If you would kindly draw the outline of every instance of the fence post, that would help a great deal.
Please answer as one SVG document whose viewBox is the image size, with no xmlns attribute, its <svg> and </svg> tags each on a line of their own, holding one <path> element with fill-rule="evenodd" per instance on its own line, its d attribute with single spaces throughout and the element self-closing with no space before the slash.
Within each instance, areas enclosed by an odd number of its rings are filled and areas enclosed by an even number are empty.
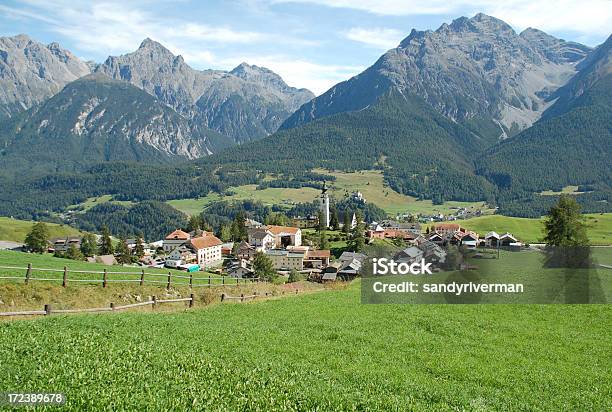
<svg viewBox="0 0 612 412">
<path fill-rule="evenodd" d="M 225 276 L 222 276 L 222 284 L 225 285 Z"/>
<path fill-rule="evenodd" d="M 295 291 L 297 295 L 298 293 L 298 289 L 296 287 Z"/>
<path fill-rule="evenodd" d="M 144 282 L 145 272 L 143 268 L 141 272 L 140 282 L 140 286 L 143 286 L 144 284 Z"/>
<path fill-rule="evenodd" d="M 193 286 L 193 274 L 190 274 L 189 283 L 189 287 L 192 288 Z"/>
<path fill-rule="evenodd" d="M 115 311 L 115 305 L 112 301 L 110 304 L 110 307 L 112 311 Z"/>
<path fill-rule="evenodd" d="M 105 267 L 103 275 L 103 288 L 106 288 L 107 286 L 107 270 Z"/>
<path fill-rule="evenodd" d="M 245 301 L 244 300 L 244 294 L 241 294 L 241 302 Z"/>
<path fill-rule="evenodd" d="M 31 274 L 32 268 L 32 264 L 30 263 L 28 263 L 28 266 L 26 271 L 25 280 L 25 284 L 28 284 Z"/>
<path fill-rule="evenodd" d="M 208 281 L 208 285 L 211 286 L 211 277 L 209 274 Z"/>
<path fill-rule="evenodd" d="M 168 272 L 167 285 L 167 286 L 168 291 L 171 287 L 171 272 Z"/>
<path fill-rule="evenodd" d="M 153 296 L 152 297 L 152 302 L 153 300 L 152 309 L 154 310 L 156 309 L 157 301 L 157 299 L 155 295 Z"/>
<path fill-rule="evenodd" d="M 236 280 L 236 284 L 238 287 L 239 283 L 239 279 L 237 276 Z"/>
<path fill-rule="evenodd" d="M 44 307 L 45 315 L 50 315 L 51 313 L 51 305 L 49 304 L 45 304 Z"/>
<path fill-rule="evenodd" d="M 225 293 L 222 293 L 221 297 L 221 301 L 222 303 L 225 299 Z"/>
<path fill-rule="evenodd" d="M 63 279 L 62 286 L 65 288 L 67 285 L 67 268 L 68 267 L 64 266 Z"/>
<path fill-rule="evenodd" d="M 191 298 L 191 299 L 189 303 L 189 307 L 192 308 L 194 305 L 195 296 L 192 292 L 190 296 Z"/>
</svg>

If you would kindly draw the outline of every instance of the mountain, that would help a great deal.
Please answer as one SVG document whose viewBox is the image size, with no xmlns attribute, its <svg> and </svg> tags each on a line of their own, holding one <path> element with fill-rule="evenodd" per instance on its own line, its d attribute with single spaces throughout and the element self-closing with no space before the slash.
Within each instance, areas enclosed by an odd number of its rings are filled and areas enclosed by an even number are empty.
<svg viewBox="0 0 612 412">
<path fill-rule="evenodd" d="M 243 63 L 230 72 L 215 70 L 195 70 L 185 63 L 181 56 L 176 56 L 159 43 L 146 38 L 135 52 L 116 57 L 112 56 L 96 68 L 97 72 L 104 73 L 113 78 L 127 81 L 153 95 L 198 125 L 203 125 L 241 142 L 262 137 L 274 132 L 287 117 L 300 106 L 314 97 L 310 91 L 288 87 L 279 76 L 267 69 Z"/>
<path fill-rule="evenodd" d="M 133 161 L 166 163 L 178 159 L 192 159 L 207 155 L 226 139 L 215 132 L 203 128 L 193 129 L 187 120 L 149 94 L 125 82 L 113 80 L 101 74 L 92 74 L 70 83 L 59 93 L 14 120 L 11 131 L 5 135 L 0 163 L 8 170 L 18 170 L 26 165 L 29 173 L 38 168 L 42 171 L 71 170 L 80 166 L 103 161 Z"/>
<path fill-rule="evenodd" d="M 558 91 L 554 105 L 547 110 L 544 117 L 533 126 L 518 135 L 491 148 L 478 162 L 478 173 L 483 175 L 503 189 L 537 192 L 550 189 L 557 190 L 568 185 L 579 185 L 588 186 L 587 190 L 603 189 L 609 191 L 612 180 L 612 90 L 612 36 L 588 57 L 580 67 L 580 71 L 562 88 Z"/>
<path fill-rule="evenodd" d="M 21 34 L 13 37 L 0 37 L 0 118 L 12 116 L 41 102 L 58 92 L 68 83 L 90 73 L 90 66 L 79 59 L 67 50 L 61 48 L 59 44 L 55 43 L 44 45 L 31 39 L 25 35 Z"/>
<path fill-rule="evenodd" d="M 367 107 L 390 89 L 414 93 L 420 96 L 440 113 L 450 119 L 461 123 L 476 133 L 492 141 L 509 136 L 532 125 L 551 104 L 549 97 L 576 73 L 576 65 L 585 59 L 590 50 L 587 46 L 558 39 L 534 29 L 528 29 L 518 35 L 507 23 L 481 13 L 471 18 L 461 17 L 448 24 L 444 24 L 434 31 L 413 31 L 398 46 L 381 56 L 376 63 L 357 76 L 336 85 L 322 95 L 305 104 L 283 123 L 282 128 L 286 129 L 337 113 L 360 110 Z"/>
<path fill-rule="evenodd" d="M 474 174 L 472 159 L 487 146 L 487 142 L 460 125 L 444 117 L 417 95 L 391 89 L 365 109 L 328 116 L 288 130 L 282 130 L 266 138 L 247 144 L 233 147 L 221 153 L 196 161 L 210 167 L 214 164 L 240 170 L 258 170 L 283 174 L 289 176 L 319 167 L 340 170 L 359 170 L 376 168 L 384 170 L 387 184 L 399 192 L 425 198 L 468 200 L 480 200 L 490 196 L 492 187 L 485 179 Z"/>
</svg>

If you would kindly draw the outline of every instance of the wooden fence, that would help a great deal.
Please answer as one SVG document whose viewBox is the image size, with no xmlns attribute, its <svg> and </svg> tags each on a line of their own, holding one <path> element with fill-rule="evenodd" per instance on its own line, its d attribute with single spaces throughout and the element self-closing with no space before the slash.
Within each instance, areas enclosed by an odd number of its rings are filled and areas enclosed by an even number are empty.
<svg viewBox="0 0 612 412">
<path fill-rule="evenodd" d="M 31 264 L 26 267 L 0 266 L 0 270 L 24 271 L 24 276 L 0 276 L 0 279 L 13 280 L 20 280 L 27 284 L 32 281 L 61 281 L 63 287 L 67 287 L 69 282 L 102 284 L 103 289 L 110 283 L 138 283 L 141 287 L 145 284 L 164 284 L 168 290 L 173 286 L 203 287 L 222 286 L 235 286 L 250 283 L 259 282 L 259 278 L 253 278 L 205 277 L 195 277 L 192 273 L 187 276 L 174 274 L 171 271 L 166 274 L 158 273 L 146 273 L 144 269 L 138 272 L 118 271 L 109 271 L 106 269 L 99 271 L 70 270 L 65 265 L 63 269 L 39 268 L 33 268 Z M 41 272 L 47 274 L 51 274 L 44 277 L 36 277 L 32 275 L 36 272 Z M 122 275 L 124 279 L 116 279 L 116 275 Z M 53 277 L 53 274 L 58 274 L 62 276 Z M 76 275 L 71 278 L 70 275 Z"/>
<path fill-rule="evenodd" d="M 259 298 L 263 298 L 275 296 L 273 294 L 266 292 L 264 294 L 260 294 L 255 291 L 253 295 L 246 295 L 242 294 L 239 296 L 231 296 L 224 293 L 221 296 L 221 302 L 236 300 L 242 302 L 244 302 L 248 300 L 253 300 Z M 295 294 L 299 293 L 299 289 L 295 289 Z M 284 296 L 285 292 L 285 291 L 281 292 Z"/>
<path fill-rule="evenodd" d="M 159 299 L 155 296 L 149 297 L 149 301 L 125 305 L 118 306 L 111 302 L 109 307 L 74 309 L 52 309 L 50 304 L 45 304 L 43 310 L 35 310 L 11 312 L 0 312 L 0 317 L 13 316 L 24 316 L 47 315 L 56 314 L 79 313 L 106 312 L 111 312 L 144 306 L 151 305 L 152 309 L 156 309 L 157 305 L 167 303 L 188 302 L 189 308 L 193 308 L 195 301 L 194 293 L 188 298 L 164 299 Z"/>
</svg>

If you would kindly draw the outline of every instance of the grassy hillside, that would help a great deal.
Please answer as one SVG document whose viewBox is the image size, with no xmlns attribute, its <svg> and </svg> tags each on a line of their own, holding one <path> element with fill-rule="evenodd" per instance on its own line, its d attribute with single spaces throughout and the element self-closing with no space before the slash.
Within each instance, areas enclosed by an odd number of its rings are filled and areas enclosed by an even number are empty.
<svg viewBox="0 0 612 412">
<path fill-rule="evenodd" d="M 543 219 L 534 219 L 510 217 L 499 215 L 490 215 L 459 221 L 461 225 L 482 235 L 490 231 L 496 231 L 499 233 L 509 232 L 513 234 L 521 241 L 531 243 L 540 243 L 543 236 Z M 608 245 L 612 244 L 612 213 L 604 214 L 586 214 L 585 217 L 588 228 L 588 235 L 591 242 L 595 245 Z"/>
<path fill-rule="evenodd" d="M 5 240 L 17 242 L 24 242 L 26 236 L 35 222 L 13 219 L 5 217 L 0 217 L 0 240 Z M 73 235 L 78 235 L 80 232 L 76 229 L 66 225 L 48 224 L 50 235 L 52 237 L 57 237 Z"/>
<path fill-rule="evenodd" d="M 330 183 L 330 193 L 338 200 L 355 191 L 362 192 L 367 201 L 375 204 L 392 216 L 402 213 L 420 213 L 425 214 L 442 213 L 447 214 L 452 212 L 454 208 L 462 207 L 485 208 L 484 202 L 468 202 L 448 201 L 441 205 L 433 205 L 430 199 L 420 201 L 411 196 L 400 194 L 385 184 L 383 173 L 378 170 L 364 170 L 356 172 L 348 172 L 332 171 L 324 169 L 317 169 L 313 171 L 334 176 L 336 180 Z M 301 202 L 313 202 L 321 192 L 311 187 L 295 188 L 268 188 L 256 191 L 257 185 L 244 185 L 227 189 L 234 194 L 224 196 L 217 193 L 212 193 L 207 196 L 195 199 L 170 200 L 167 203 L 179 210 L 190 215 L 201 213 L 204 207 L 214 201 L 223 200 L 257 200 L 269 205 L 288 205 Z"/>
<path fill-rule="evenodd" d="M 0 357 L 3 367 L 0 386 L 9 392 L 32 387 L 41 391 L 66 393 L 66 410 L 102 409 L 205 410 L 605 410 L 611 409 L 608 326 L 612 319 L 612 309 L 607 305 L 360 305 L 358 284 L 353 288 L 249 304 L 225 304 L 183 313 L 132 313 L 51 317 L 0 324 Z"/>
</svg>

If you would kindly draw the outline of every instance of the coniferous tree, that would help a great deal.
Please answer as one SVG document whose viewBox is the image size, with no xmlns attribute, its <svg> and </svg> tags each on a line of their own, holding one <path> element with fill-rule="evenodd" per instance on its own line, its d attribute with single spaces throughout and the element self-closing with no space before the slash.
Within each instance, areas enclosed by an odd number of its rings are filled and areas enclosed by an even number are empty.
<svg viewBox="0 0 612 412">
<path fill-rule="evenodd" d="M 136 239 L 136 243 L 134 249 L 134 255 L 139 259 L 141 259 L 145 254 L 144 247 L 143 245 L 144 241 L 141 235 L 139 235 Z"/>
<path fill-rule="evenodd" d="M 355 227 L 351 231 L 351 237 L 349 243 L 349 249 L 354 252 L 360 252 L 364 249 L 365 245 L 365 238 L 364 234 L 365 228 L 360 210 L 355 213 L 356 219 L 356 223 Z"/>
<path fill-rule="evenodd" d="M 89 257 L 96 255 L 98 251 L 97 239 L 95 235 L 91 233 L 86 233 L 81 241 L 80 251 L 84 256 Z"/>
<path fill-rule="evenodd" d="M 65 254 L 65 257 L 72 260 L 83 260 L 83 255 L 79 249 L 77 248 L 75 244 L 71 244 Z"/>
<path fill-rule="evenodd" d="M 119 263 L 123 264 L 127 264 L 132 263 L 132 257 L 125 238 L 123 237 L 122 237 L 117 245 L 115 252 L 117 255 L 117 259 Z"/>
<path fill-rule="evenodd" d="M 103 255 L 112 255 L 114 252 L 111 236 L 110 232 L 107 226 L 103 226 L 102 230 L 102 234 L 100 250 L 100 254 Z"/>
<path fill-rule="evenodd" d="M 339 229 L 339 221 L 338 212 L 336 208 L 334 206 L 331 211 L 330 224 L 331 228 L 336 231 L 337 230 Z"/>
<path fill-rule="evenodd" d="M 254 257 L 253 262 L 253 271 L 258 278 L 268 281 L 272 281 L 278 276 L 273 266 L 273 262 L 265 253 L 261 252 L 257 252 Z"/>
<path fill-rule="evenodd" d="M 343 232 L 347 235 L 350 233 L 351 229 L 351 213 L 347 208 L 344 212 L 343 225 Z"/>
<path fill-rule="evenodd" d="M 581 207 L 571 195 L 561 195 L 556 206 L 552 207 L 545 221 L 545 241 L 547 245 L 561 247 L 587 246 L 589 242 L 587 236 L 586 227 L 583 216 L 581 214 Z"/>
<path fill-rule="evenodd" d="M 247 230 L 245 224 L 246 217 L 244 212 L 240 210 L 236 215 L 232 223 L 231 230 L 232 240 L 236 242 L 242 241 L 247 239 Z"/>
<path fill-rule="evenodd" d="M 42 253 L 47 250 L 49 238 L 49 230 L 47 226 L 44 222 L 39 222 L 34 224 L 31 230 L 26 237 L 25 244 L 30 251 L 38 253 Z"/>
<path fill-rule="evenodd" d="M 222 224 L 220 228 L 219 237 L 223 242 L 228 242 L 232 240 L 232 233 L 231 224 Z"/>
</svg>

